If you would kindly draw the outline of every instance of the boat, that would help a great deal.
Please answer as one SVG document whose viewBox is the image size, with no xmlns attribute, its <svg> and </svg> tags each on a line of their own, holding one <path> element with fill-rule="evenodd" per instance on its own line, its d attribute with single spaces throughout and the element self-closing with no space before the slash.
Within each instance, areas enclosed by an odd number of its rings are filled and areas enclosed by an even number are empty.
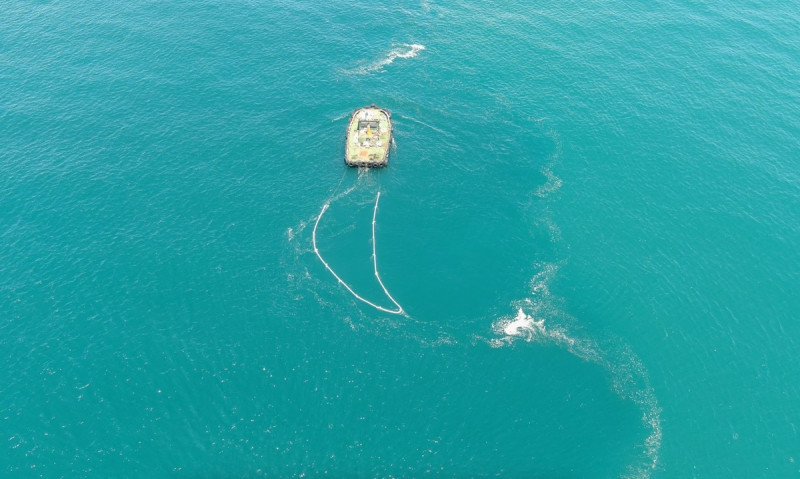
<svg viewBox="0 0 800 479">
<path fill-rule="evenodd" d="M 385 167 L 388 163 L 388 154 L 392 139 L 393 130 L 390 111 L 374 105 L 370 105 L 366 107 L 356 109 L 352 114 L 347 129 L 345 163 L 352 167 Z"/>
</svg>

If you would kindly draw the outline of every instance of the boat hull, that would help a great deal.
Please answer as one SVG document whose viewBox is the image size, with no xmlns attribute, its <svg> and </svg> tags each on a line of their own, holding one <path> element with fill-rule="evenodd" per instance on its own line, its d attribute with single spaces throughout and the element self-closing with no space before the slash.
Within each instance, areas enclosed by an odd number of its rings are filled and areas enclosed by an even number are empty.
<svg viewBox="0 0 800 479">
<path fill-rule="evenodd" d="M 393 129 L 390 112 L 374 105 L 356 109 L 351 116 L 347 129 L 345 161 L 348 166 L 355 167 L 382 167 L 387 166 L 389 149 L 392 139 Z"/>
</svg>

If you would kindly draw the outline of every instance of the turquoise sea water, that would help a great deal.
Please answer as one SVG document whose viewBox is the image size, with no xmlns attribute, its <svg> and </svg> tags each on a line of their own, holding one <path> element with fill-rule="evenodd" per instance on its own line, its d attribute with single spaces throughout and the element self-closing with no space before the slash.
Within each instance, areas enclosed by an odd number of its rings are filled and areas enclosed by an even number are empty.
<svg viewBox="0 0 800 479">
<path fill-rule="evenodd" d="M 433 1 L 389 3 L 284 1 L 97 2 L 10 0 L 0 6 L 0 474 L 12 477 L 264 477 L 763 478 L 800 476 L 800 294 L 800 13 L 790 2 L 741 2 L 734 6 L 704 2 L 493 2 Z M 388 169 L 362 172 L 344 168 L 344 130 L 351 110 L 372 102 L 392 110 L 396 135 Z M 316 230 L 319 253 L 355 292 L 389 309 L 392 305 L 373 275 L 371 223 L 377 192 L 381 192 L 374 237 L 380 278 L 407 314 L 386 314 L 356 300 L 321 264 L 312 246 L 312 231 L 324 204 L 330 204 Z"/>
</svg>

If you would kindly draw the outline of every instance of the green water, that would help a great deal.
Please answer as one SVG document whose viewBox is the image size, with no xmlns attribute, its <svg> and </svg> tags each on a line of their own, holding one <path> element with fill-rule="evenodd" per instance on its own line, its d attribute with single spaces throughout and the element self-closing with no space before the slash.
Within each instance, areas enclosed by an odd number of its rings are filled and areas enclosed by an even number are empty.
<svg viewBox="0 0 800 479">
<path fill-rule="evenodd" d="M 285 2 L 24 2 L 13 0 L 0 7 L 0 389 L 0 472 L 9 477 L 283 477 L 767 478 L 800 476 L 800 369 L 798 365 L 800 240 L 800 32 L 796 8 L 776 2 L 723 5 L 704 3 L 484 3 L 423 1 L 392 4 Z M 388 169 L 361 172 L 344 167 L 344 133 L 351 110 L 373 102 L 392 111 L 396 137 Z M 391 310 L 393 306 L 373 274 L 373 239 L 380 278 L 407 314 L 387 314 L 357 300 L 322 264 L 312 246 L 312 232 L 325 203 L 329 205 L 317 228 L 317 250 L 354 292 Z"/>
</svg>

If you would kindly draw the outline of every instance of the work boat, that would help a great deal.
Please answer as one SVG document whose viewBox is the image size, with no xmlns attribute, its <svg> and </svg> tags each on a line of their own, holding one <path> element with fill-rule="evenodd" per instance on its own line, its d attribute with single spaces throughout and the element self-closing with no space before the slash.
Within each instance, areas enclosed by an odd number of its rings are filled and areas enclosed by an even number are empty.
<svg viewBox="0 0 800 479">
<path fill-rule="evenodd" d="M 347 130 L 345 162 L 349 167 L 383 167 L 387 165 L 389 149 L 392 139 L 392 125 L 390 111 L 371 105 L 366 107 L 356 109 L 351 116 Z"/>
</svg>

